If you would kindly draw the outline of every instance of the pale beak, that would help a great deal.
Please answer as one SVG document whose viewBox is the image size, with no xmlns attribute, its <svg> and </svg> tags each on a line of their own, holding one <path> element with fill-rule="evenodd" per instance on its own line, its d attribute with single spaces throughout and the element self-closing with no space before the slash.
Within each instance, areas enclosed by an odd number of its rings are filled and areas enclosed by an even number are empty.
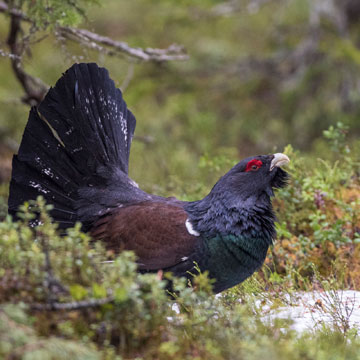
<svg viewBox="0 0 360 360">
<path fill-rule="evenodd" d="M 270 171 L 271 171 L 276 167 L 280 167 L 280 166 L 288 164 L 290 161 L 289 157 L 287 155 L 280 153 L 276 153 L 275 155 L 274 153 L 274 158 L 272 159 L 270 167 Z"/>
</svg>

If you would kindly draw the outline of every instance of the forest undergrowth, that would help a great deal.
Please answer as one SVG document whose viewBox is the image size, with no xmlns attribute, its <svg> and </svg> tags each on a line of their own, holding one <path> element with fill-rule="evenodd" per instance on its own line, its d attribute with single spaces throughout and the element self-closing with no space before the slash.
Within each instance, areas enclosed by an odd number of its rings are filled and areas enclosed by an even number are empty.
<svg viewBox="0 0 360 360">
<path fill-rule="evenodd" d="M 277 228 L 278 238 L 271 250 L 262 269 L 245 282 L 219 296 L 212 295 L 210 282 L 205 273 L 195 275 L 194 287 L 188 287 L 184 279 L 174 279 L 175 300 L 165 290 L 165 282 L 156 274 L 137 274 L 134 254 L 125 252 L 116 257 L 80 231 L 80 225 L 68 230 L 66 235 L 60 236 L 48 213 L 50 207 L 40 199 L 22 206 L 22 220 L 14 223 L 6 213 L 6 186 L 1 187 L 0 215 L 2 219 L 0 226 L 0 358 L 9 359 L 257 359 L 359 359 L 360 347 L 359 328 L 350 326 L 346 318 L 336 310 L 340 300 L 337 290 L 360 290 L 360 179 L 359 142 L 348 145 L 346 137 L 347 128 L 341 123 L 323 132 L 328 144 L 327 160 L 305 157 L 288 145 L 284 151 L 291 159 L 289 170 L 291 177 L 288 187 L 277 192 L 274 205 L 278 218 Z M 276 319 L 271 322 L 264 321 L 264 307 L 275 309 L 290 303 L 299 293 L 313 291 L 324 294 L 322 307 L 334 321 L 319 328 L 299 333 L 291 328 L 291 319 Z M 229 166 L 229 159 L 204 157 L 199 161 L 204 172 L 217 173 Z M 31 228 L 26 224 L 35 216 L 35 212 L 40 212 L 41 226 Z M 189 196 L 204 192 L 205 184 L 199 184 Z M 103 263 L 110 257 L 114 257 L 114 263 Z"/>
</svg>

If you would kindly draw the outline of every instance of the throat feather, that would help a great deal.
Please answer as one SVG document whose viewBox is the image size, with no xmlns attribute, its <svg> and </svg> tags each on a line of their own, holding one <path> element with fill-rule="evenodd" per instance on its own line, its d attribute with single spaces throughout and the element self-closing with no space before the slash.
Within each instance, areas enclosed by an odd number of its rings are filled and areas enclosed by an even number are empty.
<svg viewBox="0 0 360 360">
<path fill-rule="evenodd" d="M 191 230 L 208 238 L 215 237 L 218 235 L 226 236 L 231 235 L 237 238 L 245 238 L 252 239 L 257 238 L 262 239 L 270 245 L 276 235 L 274 223 L 275 217 L 272 209 L 271 202 L 267 203 L 262 206 L 252 206 L 246 207 L 241 204 L 234 204 L 234 202 L 224 201 L 224 199 L 216 199 L 211 201 L 206 198 L 199 201 L 186 204 L 185 209 L 189 215 L 186 224 L 189 234 Z"/>
</svg>

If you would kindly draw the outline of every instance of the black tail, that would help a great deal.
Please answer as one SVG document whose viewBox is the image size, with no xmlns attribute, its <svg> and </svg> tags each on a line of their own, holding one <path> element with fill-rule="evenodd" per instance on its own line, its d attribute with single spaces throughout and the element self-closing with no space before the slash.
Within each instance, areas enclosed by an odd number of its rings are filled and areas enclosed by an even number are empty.
<svg viewBox="0 0 360 360">
<path fill-rule="evenodd" d="M 66 72 L 49 92 L 38 108 L 31 109 L 18 154 L 14 156 L 9 199 L 9 213 L 15 216 L 19 206 L 25 201 L 41 195 L 55 207 L 51 215 L 61 228 L 71 227 L 79 219 L 86 226 L 114 206 L 146 197 L 145 193 L 138 189 L 128 177 L 128 163 L 131 143 L 136 123 L 135 117 L 127 108 L 120 90 L 116 88 L 106 69 L 100 68 L 95 64 L 75 64 Z"/>
</svg>

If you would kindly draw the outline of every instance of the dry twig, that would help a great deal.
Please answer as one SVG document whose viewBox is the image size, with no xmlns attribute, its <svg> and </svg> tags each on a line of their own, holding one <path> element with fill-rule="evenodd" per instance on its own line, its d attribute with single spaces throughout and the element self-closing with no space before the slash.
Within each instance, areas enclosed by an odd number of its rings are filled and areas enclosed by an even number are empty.
<svg viewBox="0 0 360 360">
<path fill-rule="evenodd" d="M 89 308 L 97 307 L 114 302 L 114 296 L 110 296 L 105 298 L 99 299 L 91 299 L 83 301 L 63 303 L 55 302 L 46 304 L 36 303 L 30 305 L 31 309 L 37 311 L 55 311 L 60 310 L 71 311 Z"/>
<path fill-rule="evenodd" d="M 78 29 L 70 27 L 58 27 L 57 30 L 58 35 L 77 42 L 92 49 L 106 54 L 110 56 L 114 56 L 122 54 L 141 61 L 152 61 L 156 62 L 175 61 L 181 61 L 186 60 L 189 58 L 182 46 L 176 45 L 174 44 L 165 49 L 160 49 L 146 48 L 146 49 L 130 47 L 126 42 L 118 41 L 112 39 L 84 29 Z"/>
<path fill-rule="evenodd" d="M 1 49 L 0 50 L 0 56 L 5 57 L 7 57 L 11 59 L 16 59 L 21 60 L 21 56 L 20 58 L 18 55 L 6 52 Z"/>
</svg>

